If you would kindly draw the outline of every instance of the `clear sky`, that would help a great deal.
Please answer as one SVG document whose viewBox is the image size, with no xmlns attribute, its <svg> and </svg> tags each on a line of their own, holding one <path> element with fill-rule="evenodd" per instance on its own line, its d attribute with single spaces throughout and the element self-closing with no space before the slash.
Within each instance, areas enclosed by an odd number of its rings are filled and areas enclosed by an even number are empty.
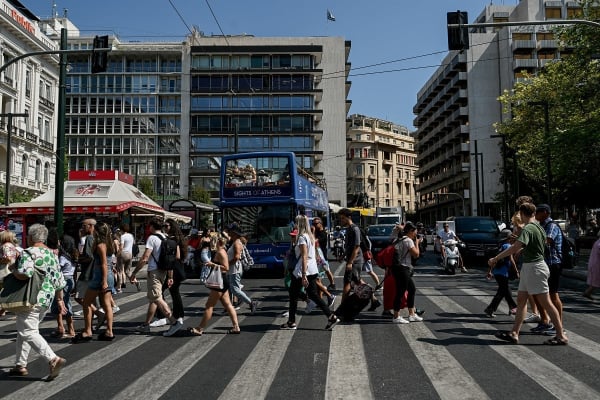
<svg viewBox="0 0 600 400">
<path fill-rule="evenodd" d="M 388 120 L 414 129 L 412 109 L 416 101 L 416 95 L 447 53 L 446 12 L 459 10 L 469 12 L 469 23 L 480 13 L 491 0 L 228 0 L 54 0 L 59 15 L 68 9 L 68 16 L 83 34 L 117 34 L 122 41 L 177 40 L 185 36 L 194 25 L 206 34 L 250 34 L 261 37 L 312 36 L 340 36 L 352 42 L 350 57 L 352 86 L 348 97 L 352 102 L 350 114 L 356 113 Z M 39 17 L 51 16 L 53 0 L 20 0 Z M 520 0 L 492 0 L 494 4 L 514 5 Z M 332 12 L 336 22 L 327 21 L 327 9 Z"/>
</svg>

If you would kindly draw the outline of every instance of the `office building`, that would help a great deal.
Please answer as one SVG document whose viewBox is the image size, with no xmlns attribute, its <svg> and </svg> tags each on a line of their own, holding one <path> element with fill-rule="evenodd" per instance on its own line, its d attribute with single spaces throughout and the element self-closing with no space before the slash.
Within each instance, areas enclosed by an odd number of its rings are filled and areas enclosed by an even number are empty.
<svg viewBox="0 0 600 400">
<path fill-rule="evenodd" d="M 552 31 L 553 25 L 534 26 L 472 28 L 469 33 L 470 49 L 462 51 L 451 51 L 417 95 L 417 102 L 414 107 L 417 145 L 419 211 L 423 221 L 430 222 L 463 213 L 463 205 L 467 215 L 491 215 L 506 221 L 508 205 L 517 194 L 508 183 L 506 193 L 502 177 L 503 166 L 501 138 L 495 137 L 494 124 L 511 116 L 504 113 L 498 98 L 504 91 L 513 88 L 514 84 L 526 78 L 524 72 L 535 75 L 547 63 L 562 56 Z M 473 22 L 542 21 L 571 18 L 581 11 L 579 3 L 571 1 L 522 0 L 515 6 L 488 5 Z"/>
</svg>

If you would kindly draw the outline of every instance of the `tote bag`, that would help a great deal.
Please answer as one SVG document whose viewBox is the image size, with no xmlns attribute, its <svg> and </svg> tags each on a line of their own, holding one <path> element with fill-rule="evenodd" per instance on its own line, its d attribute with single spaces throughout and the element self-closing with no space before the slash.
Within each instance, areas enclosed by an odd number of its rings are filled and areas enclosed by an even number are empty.
<svg viewBox="0 0 600 400">
<path fill-rule="evenodd" d="M 210 271 L 205 281 L 205 286 L 210 289 L 220 290 L 223 289 L 223 281 L 222 274 L 220 270 L 220 267 L 211 267 Z"/>
<path fill-rule="evenodd" d="M 31 278 L 24 280 L 17 279 L 13 274 L 6 276 L 3 283 L 3 288 L 0 294 L 0 308 L 15 312 L 31 310 L 38 302 L 37 298 L 43 284 L 45 273 L 34 267 L 34 272 Z"/>
</svg>

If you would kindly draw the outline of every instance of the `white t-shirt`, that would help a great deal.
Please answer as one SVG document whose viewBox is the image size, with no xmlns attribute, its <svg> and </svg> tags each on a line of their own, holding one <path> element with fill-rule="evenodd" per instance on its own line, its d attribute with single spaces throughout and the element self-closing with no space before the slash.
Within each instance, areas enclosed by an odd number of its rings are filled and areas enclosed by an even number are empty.
<svg viewBox="0 0 600 400">
<path fill-rule="evenodd" d="M 447 233 L 446 231 L 442 229 L 438 234 L 438 236 L 440 236 L 442 244 L 443 243 L 448 240 L 453 239 L 453 240 L 457 240 L 457 237 L 454 231 L 450 230 Z"/>
<path fill-rule="evenodd" d="M 149 271 L 153 271 L 158 269 L 157 262 L 160 256 L 160 247 L 162 243 L 162 240 L 154 234 L 151 234 L 148 238 L 146 242 L 145 249 L 152 249 L 152 252 L 149 258 L 147 270 Z M 163 237 L 165 236 L 160 231 L 155 233 Z"/>
<path fill-rule="evenodd" d="M 121 243 L 122 251 L 125 252 L 132 254 L 133 247 L 134 243 L 134 238 L 132 234 L 128 232 L 121 234 Z"/>
<path fill-rule="evenodd" d="M 297 243 L 295 247 L 295 253 L 298 261 L 294 270 L 293 275 L 298 278 L 302 278 L 302 259 L 301 254 L 300 245 L 307 245 L 307 270 L 306 275 L 313 275 L 318 273 L 318 264 L 317 266 L 315 247 L 310 238 L 307 234 L 303 234 L 298 236 Z"/>
<path fill-rule="evenodd" d="M 230 261 L 229 265 L 229 267 L 228 274 L 232 275 L 235 274 L 239 274 L 243 273 L 243 268 L 240 260 L 239 259 L 234 263 L 230 262 L 233 260 L 235 253 L 235 245 L 239 240 L 240 239 L 236 239 L 236 241 L 232 243 L 228 250 L 227 249 L 228 260 Z M 240 243 L 241 245 L 241 240 Z"/>
</svg>

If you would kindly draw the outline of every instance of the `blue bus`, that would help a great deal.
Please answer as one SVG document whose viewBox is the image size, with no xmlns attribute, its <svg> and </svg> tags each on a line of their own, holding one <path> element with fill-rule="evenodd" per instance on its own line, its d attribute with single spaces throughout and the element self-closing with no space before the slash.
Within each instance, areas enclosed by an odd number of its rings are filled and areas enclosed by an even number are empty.
<svg viewBox="0 0 600 400">
<path fill-rule="evenodd" d="M 238 223 L 248 239 L 247 247 L 255 262 L 254 268 L 264 268 L 279 272 L 283 270 L 283 261 L 290 246 L 290 234 L 294 219 L 299 214 L 304 214 L 311 219 L 318 216 L 327 222 L 329 207 L 327 193 L 324 183 L 297 165 L 294 152 L 253 152 L 222 156 L 219 207 L 221 211 L 223 227 L 233 223 Z"/>
</svg>

